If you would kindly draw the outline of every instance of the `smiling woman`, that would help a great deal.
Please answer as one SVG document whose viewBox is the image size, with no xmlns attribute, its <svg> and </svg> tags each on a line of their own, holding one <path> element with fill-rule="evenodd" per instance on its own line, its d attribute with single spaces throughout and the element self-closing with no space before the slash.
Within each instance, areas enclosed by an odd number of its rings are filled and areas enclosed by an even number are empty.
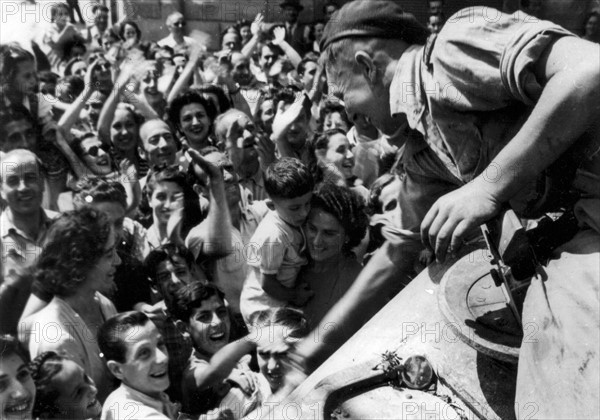
<svg viewBox="0 0 600 420">
<path fill-rule="evenodd" d="M 4 420 L 26 420 L 32 418 L 32 412 L 36 390 L 27 364 L 28 360 L 26 353 L 22 350 L 16 339 L 10 336 L 5 335 L 0 337 L 0 418 Z"/>
<path fill-rule="evenodd" d="M 112 382 L 99 355 L 99 350 L 95 338 L 96 331 L 105 319 L 116 313 L 114 306 L 103 294 L 109 293 L 114 286 L 115 267 L 122 262 L 116 253 L 116 238 L 114 230 L 105 213 L 85 207 L 78 210 L 64 214 L 54 223 L 48 234 L 44 248 L 39 257 L 35 270 L 35 285 L 42 287 L 54 296 L 51 302 L 40 311 L 20 321 L 19 335 L 20 341 L 28 347 L 30 354 L 34 357 L 45 351 L 65 352 L 68 357 L 80 365 L 98 386 L 98 397 L 102 402 L 112 388 Z"/>
<path fill-rule="evenodd" d="M 304 312 L 311 325 L 316 325 L 333 305 L 341 298 L 354 282 L 362 267 L 352 252 L 365 236 L 367 230 L 368 218 L 364 201 L 360 196 L 348 188 L 331 183 L 325 182 L 315 188 L 306 227 L 306 235 L 311 262 L 300 271 L 299 279 L 307 282 L 316 295 L 305 305 Z"/>
<path fill-rule="evenodd" d="M 217 114 L 216 108 L 212 101 L 205 99 L 202 94 L 195 90 L 188 90 L 175 98 L 171 103 L 167 112 L 170 121 L 184 137 L 184 140 L 192 149 L 199 150 L 211 144 L 209 137 L 212 131 L 212 126 Z"/>
<path fill-rule="evenodd" d="M 34 359 L 30 365 L 36 386 L 36 398 L 33 412 L 34 418 L 71 420 L 86 419 L 99 419 L 102 407 L 97 398 L 97 389 L 93 380 L 84 372 L 83 368 L 76 363 L 53 352 L 44 352 Z"/>
</svg>

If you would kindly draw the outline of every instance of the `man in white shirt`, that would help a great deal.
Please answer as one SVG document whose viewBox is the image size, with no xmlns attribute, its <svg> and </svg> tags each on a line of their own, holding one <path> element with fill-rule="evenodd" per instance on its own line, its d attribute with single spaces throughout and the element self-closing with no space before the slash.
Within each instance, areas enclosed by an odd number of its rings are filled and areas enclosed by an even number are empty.
<svg viewBox="0 0 600 420">
<path fill-rule="evenodd" d="M 173 12 L 167 17 L 166 22 L 167 27 L 171 34 L 157 42 L 159 46 L 168 46 L 174 49 L 187 49 L 194 43 L 193 39 L 184 35 L 186 23 L 184 16 L 179 12 Z"/>
</svg>

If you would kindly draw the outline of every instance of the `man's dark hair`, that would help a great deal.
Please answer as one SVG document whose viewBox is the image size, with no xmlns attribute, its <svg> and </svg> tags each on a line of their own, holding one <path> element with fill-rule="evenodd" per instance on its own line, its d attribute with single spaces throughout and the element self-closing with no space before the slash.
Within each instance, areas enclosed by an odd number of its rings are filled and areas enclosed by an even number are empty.
<svg viewBox="0 0 600 420">
<path fill-rule="evenodd" d="M 186 324 L 189 324 L 189 320 L 195 309 L 201 307 L 202 302 L 214 296 L 216 296 L 222 300 L 226 299 L 224 293 L 216 286 L 212 284 L 207 284 L 200 282 L 194 282 L 184 286 L 175 293 L 175 299 L 173 311 L 174 316 Z"/>
<path fill-rule="evenodd" d="M 96 13 L 98 11 L 109 13 L 109 8 L 105 6 L 100 4 L 97 4 L 92 7 L 92 13 Z"/>
<path fill-rule="evenodd" d="M 35 130 L 37 126 L 36 122 L 28 109 L 24 106 L 20 104 L 12 104 L 8 106 L 0 106 L 0 142 L 3 142 L 7 134 L 6 127 L 10 122 L 25 120 L 31 123 Z"/>
<path fill-rule="evenodd" d="M 164 261 L 169 261 L 173 262 L 173 256 L 181 256 L 185 261 L 188 267 L 191 267 L 194 262 L 193 254 L 185 247 L 170 243 L 169 243 L 152 250 L 144 260 L 144 266 L 149 277 L 153 281 L 155 285 L 158 284 L 156 273 L 159 265 Z"/>
<path fill-rule="evenodd" d="M 115 315 L 107 320 L 100 328 L 97 335 L 98 345 L 105 361 L 113 360 L 122 363 L 126 362 L 128 343 L 130 334 L 128 330 L 138 327 L 143 327 L 150 320 L 145 313 L 137 311 L 130 311 Z"/>
<path fill-rule="evenodd" d="M 286 157 L 270 165 L 265 172 L 264 177 L 264 184 L 266 192 L 271 199 L 289 199 L 302 196 L 312 191 L 314 187 L 314 181 L 308 167 L 298 159 Z"/>
<path fill-rule="evenodd" d="M 297 72 L 299 76 L 303 76 L 305 71 L 306 64 L 309 62 L 311 62 L 317 64 L 317 60 L 310 58 L 305 58 L 298 64 L 297 68 Z"/>
</svg>

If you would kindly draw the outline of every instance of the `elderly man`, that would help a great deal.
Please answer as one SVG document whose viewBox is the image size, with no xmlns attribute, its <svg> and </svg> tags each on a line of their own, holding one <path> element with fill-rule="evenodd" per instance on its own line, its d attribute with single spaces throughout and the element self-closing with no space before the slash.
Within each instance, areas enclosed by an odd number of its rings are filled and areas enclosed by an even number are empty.
<svg viewBox="0 0 600 420">
<path fill-rule="evenodd" d="M 170 33 L 170 35 L 158 41 L 158 46 L 168 46 L 175 50 L 186 50 L 191 46 L 194 41 L 193 39 L 184 35 L 186 23 L 184 16 L 179 12 L 173 12 L 167 17 L 166 22 L 167 27 Z"/>
<path fill-rule="evenodd" d="M 456 13 L 436 38 L 427 39 L 427 31 L 393 1 L 357 1 L 347 3 L 327 26 L 321 43 L 328 79 L 346 105 L 350 118 L 362 113 L 386 135 L 399 135 L 409 127 L 422 133 L 425 140 L 407 139 L 401 164 L 404 175 L 400 195 L 402 228 L 410 233 L 385 245 L 371 260 L 346 295 L 321 322 L 339 326 L 326 332 L 318 342 L 303 341 L 296 351 L 310 363 L 327 353 L 326 344 L 343 331 L 352 332 L 385 303 L 387 292 L 395 290 L 405 262 L 414 258 L 415 235 L 434 251 L 438 260 L 443 262 L 448 252 L 456 251 L 468 233 L 476 231 L 479 225 L 495 217 L 508 202 L 523 215 L 543 206 L 529 188 L 545 170 L 549 177 L 553 168 L 549 168 L 558 158 L 564 165 L 562 182 L 579 190 L 587 198 L 574 205 L 581 228 L 570 241 L 558 247 L 545 268 L 548 280 L 534 279 L 528 291 L 523 310 L 523 324 L 537 325 L 536 337 L 521 344 L 516 401 L 522 409 L 527 401 L 536 401 L 539 418 L 598 416 L 599 314 L 600 199 L 597 180 L 600 175 L 598 115 L 600 111 L 600 52 L 594 44 L 586 42 L 547 20 L 531 23 L 529 16 L 494 13 L 495 19 L 489 19 L 490 8 L 474 8 Z M 567 149 L 575 159 L 565 160 Z"/>
<path fill-rule="evenodd" d="M 265 136 L 260 136 L 257 132 L 253 122 L 247 115 L 237 109 L 232 109 L 216 118 L 215 124 L 215 133 L 219 145 L 223 145 L 224 149 L 231 160 L 239 180 L 240 185 L 250 191 L 254 200 L 263 200 L 268 198 L 264 189 L 263 174 L 263 169 L 275 160 L 275 144 Z"/>
<path fill-rule="evenodd" d="M 45 182 L 41 163 L 33 152 L 23 149 L 14 149 L 1 157 L 1 166 L 0 183 L 2 198 L 8 204 L 0 216 L 0 224 L 4 281 L 0 286 L 0 333 L 15 333 L 18 321 L 30 293 L 31 279 L 23 274 L 23 269 L 33 264 L 39 254 L 48 229 L 57 213 L 41 208 Z"/>
</svg>

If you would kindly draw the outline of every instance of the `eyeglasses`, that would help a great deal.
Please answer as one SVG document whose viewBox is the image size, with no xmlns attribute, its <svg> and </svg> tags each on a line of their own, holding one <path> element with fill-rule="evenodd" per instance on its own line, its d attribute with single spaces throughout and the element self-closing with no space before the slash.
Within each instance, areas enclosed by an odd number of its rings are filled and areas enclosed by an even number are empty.
<svg viewBox="0 0 600 420">
<path fill-rule="evenodd" d="M 107 152 L 107 150 L 106 146 L 92 146 L 84 153 L 92 157 L 98 157 L 100 153 L 100 150 Z"/>
</svg>

